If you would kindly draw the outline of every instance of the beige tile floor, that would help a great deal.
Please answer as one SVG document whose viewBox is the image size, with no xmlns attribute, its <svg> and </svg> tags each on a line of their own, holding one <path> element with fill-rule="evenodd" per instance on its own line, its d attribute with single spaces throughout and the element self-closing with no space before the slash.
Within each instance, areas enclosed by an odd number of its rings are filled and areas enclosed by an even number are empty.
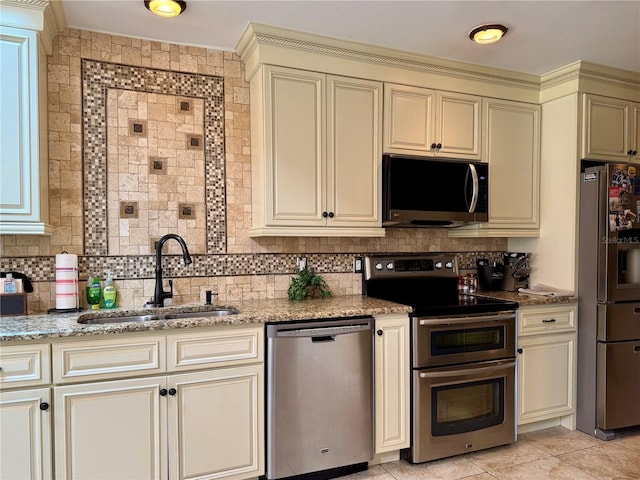
<svg viewBox="0 0 640 480">
<path fill-rule="evenodd" d="M 516 443 L 509 445 L 425 463 L 413 465 L 402 460 L 370 467 L 367 471 L 341 478 L 348 480 L 497 480 L 591 480 L 598 479 L 607 480 L 640 479 L 640 428 L 625 432 L 619 438 L 605 442 L 578 431 L 570 431 L 560 426 L 519 435 Z"/>
</svg>

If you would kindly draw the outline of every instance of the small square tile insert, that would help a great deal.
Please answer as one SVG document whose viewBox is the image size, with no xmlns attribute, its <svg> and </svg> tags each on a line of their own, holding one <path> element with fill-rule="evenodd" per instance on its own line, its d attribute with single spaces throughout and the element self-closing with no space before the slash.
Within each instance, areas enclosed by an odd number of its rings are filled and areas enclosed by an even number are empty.
<svg viewBox="0 0 640 480">
<path fill-rule="evenodd" d="M 180 98 L 177 98 L 177 112 L 183 114 L 190 114 L 194 111 L 193 104 L 193 99 L 186 98 L 182 97 L 178 97 Z"/>
<path fill-rule="evenodd" d="M 147 137 L 147 121 L 145 120 L 129 119 L 128 121 L 129 135 L 139 137 Z"/>
<path fill-rule="evenodd" d="M 149 156 L 149 173 L 154 174 L 167 175 L 167 158 L 163 157 Z"/>
<path fill-rule="evenodd" d="M 138 202 L 120 202 L 120 218 L 123 219 L 138 218 Z"/>
<path fill-rule="evenodd" d="M 179 219 L 196 219 L 196 209 L 195 204 L 183 203 L 179 203 L 178 206 Z"/>
<path fill-rule="evenodd" d="M 189 150 L 202 150 L 203 148 L 203 139 L 202 135 L 199 135 L 187 134 L 186 139 L 186 148 Z"/>
</svg>

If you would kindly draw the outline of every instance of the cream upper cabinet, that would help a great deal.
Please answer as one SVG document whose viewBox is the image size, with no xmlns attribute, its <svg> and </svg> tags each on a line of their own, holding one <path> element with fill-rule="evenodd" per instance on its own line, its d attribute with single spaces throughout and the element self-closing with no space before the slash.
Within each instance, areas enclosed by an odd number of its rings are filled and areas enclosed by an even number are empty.
<svg viewBox="0 0 640 480">
<path fill-rule="evenodd" d="M 264 66 L 251 80 L 252 186 L 252 236 L 385 236 L 381 224 L 381 203 L 380 180 L 382 116 L 380 110 L 382 95 L 382 83 L 273 66 Z"/>
<path fill-rule="evenodd" d="M 388 153 L 470 159 L 479 160 L 481 156 L 481 97 L 409 86 L 385 83 L 384 90 L 384 152 Z"/>
<path fill-rule="evenodd" d="M 544 420 L 556 419 L 565 427 L 575 430 L 575 419 L 577 339 L 577 304 L 569 305 L 546 305 L 519 308 L 518 317 L 518 426 Z"/>
<path fill-rule="evenodd" d="M 638 123 L 640 119 L 640 104 L 618 99 L 588 94 L 583 95 L 583 129 L 582 154 L 581 158 L 588 159 L 618 161 L 627 161 L 631 159 L 640 159 L 638 152 L 640 148 L 640 127 Z"/>
<path fill-rule="evenodd" d="M 632 123 L 632 133 L 630 149 L 630 154 L 632 161 L 636 162 L 640 162 L 640 103 L 631 103 Z"/>
<path fill-rule="evenodd" d="M 37 31 L 26 29 L 16 28 L 0 25 L 0 55 L 2 59 L 0 99 L 0 184 L 0 234 L 52 234 L 52 228 L 49 224 L 47 108 L 47 59 Z"/>
<path fill-rule="evenodd" d="M 381 315 L 375 317 L 375 380 L 375 453 L 378 454 L 409 447 L 410 417 L 410 396 L 409 319 L 407 315 Z"/>
<path fill-rule="evenodd" d="M 450 230 L 449 235 L 461 237 L 534 237 L 539 235 L 540 163 L 540 106 L 531 104 L 497 99 L 483 99 L 484 158 L 489 164 L 489 222 L 472 224 Z"/>
</svg>

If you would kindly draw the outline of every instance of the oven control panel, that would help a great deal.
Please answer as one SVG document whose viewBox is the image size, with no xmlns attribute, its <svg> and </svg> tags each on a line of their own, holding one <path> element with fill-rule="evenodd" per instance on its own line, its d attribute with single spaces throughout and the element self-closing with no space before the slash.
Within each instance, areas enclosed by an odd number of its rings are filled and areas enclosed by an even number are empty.
<svg viewBox="0 0 640 480">
<path fill-rule="evenodd" d="M 373 256 L 365 257 L 364 262 L 364 276 L 365 280 L 376 278 L 428 277 L 447 277 L 458 276 L 458 269 L 455 255 L 439 254 L 434 255 L 414 256 Z"/>
</svg>

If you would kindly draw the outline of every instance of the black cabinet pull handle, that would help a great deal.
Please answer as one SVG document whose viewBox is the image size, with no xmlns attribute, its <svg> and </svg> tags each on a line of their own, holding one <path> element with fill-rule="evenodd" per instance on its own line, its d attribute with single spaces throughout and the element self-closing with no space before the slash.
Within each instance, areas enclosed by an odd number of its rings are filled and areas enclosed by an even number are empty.
<svg viewBox="0 0 640 480">
<path fill-rule="evenodd" d="M 518 348 L 517 351 L 518 354 L 522 354 L 523 353 L 523 349 L 522 348 Z"/>
<path fill-rule="evenodd" d="M 378 330 L 376 331 L 378 332 L 376 332 L 378 336 L 382 336 L 383 335 L 383 331 L 380 329 Z"/>
<path fill-rule="evenodd" d="M 162 396 L 166 396 L 167 394 L 167 389 L 163 389 L 165 388 L 161 389 L 160 388 L 159 394 Z"/>
<path fill-rule="evenodd" d="M 45 411 L 49 409 L 49 404 L 46 402 L 42 402 L 39 406 L 40 410 Z"/>
<path fill-rule="evenodd" d="M 329 212 L 328 216 L 330 217 L 328 218 L 334 218 L 335 215 L 334 212 Z"/>
<path fill-rule="evenodd" d="M 322 216 L 325 218 L 329 217 L 328 216 L 328 214 L 326 211 L 322 213 Z"/>
<path fill-rule="evenodd" d="M 552 323 L 556 322 L 556 319 L 554 318 L 550 319 L 543 319 L 542 322 L 545 323 Z"/>
<path fill-rule="evenodd" d="M 173 396 L 176 395 L 177 391 L 175 388 L 170 388 L 172 389 L 169 389 L 168 393 Z"/>
</svg>

